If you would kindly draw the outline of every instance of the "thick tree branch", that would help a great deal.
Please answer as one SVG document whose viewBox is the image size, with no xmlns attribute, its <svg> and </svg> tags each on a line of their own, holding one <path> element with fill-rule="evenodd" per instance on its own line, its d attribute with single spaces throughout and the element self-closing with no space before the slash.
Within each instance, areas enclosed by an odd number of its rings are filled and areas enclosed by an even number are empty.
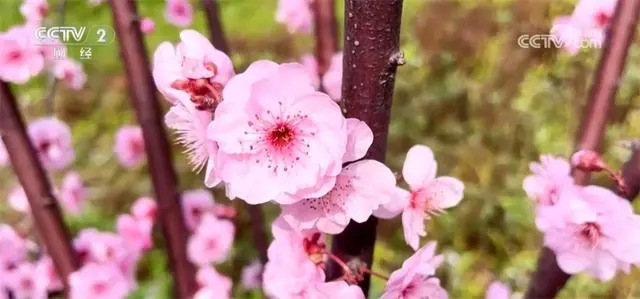
<svg viewBox="0 0 640 299">
<path fill-rule="evenodd" d="M 226 37 L 224 31 L 221 19 L 219 12 L 218 1 L 216 0 L 202 0 L 202 5 L 204 9 L 210 34 L 210 39 L 215 48 L 228 54 L 229 55 L 230 51 Z"/>
<path fill-rule="evenodd" d="M 365 158 L 384 161 L 386 152 L 388 130 L 396 70 L 402 56 L 399 51 L 399 42 L 402 7 L 403 2 L 399 0 L 388 0 L 372 2 L 364 0 L 345 0 L 345 30 L 342 93 L 344 97 L 346 116 L 360 119 L 370 126 L 374 134 L 374 141 Z M 371 266 L 376 235 L 377 218 L 373 217 L 362 224 L 351 222 L 344 232 L 334 237 L 331 251 L 342 260 L 348 262 L 357 259 Z M 334 263 L 330 263 L 328 269 L 328 280 L 335 279 L 341 275 L 341 268 Z M 370 276 L 366 275 L 360 286 L 366 294 L 370 283 Z"/>
<path fill-rule="evenodd" d="M 135 2 L 131 0 L 110 0 L 115 28 L 119 44 L 120 52 L 128 81 L 130 94 L 137 118 L 143 133 L 148 163 L 155 194 L 159 208 L 159 221 L 164 237 L 169 259 L 169 263 L 175 283 L 174 298 L 191 298 L 197 289 L 195 281 L 195 268 L 187 259 L 186 247 L 188 236 L 182 213 L 177 177 L 172 164 L 170 147 L 163 127 L 161 110 L 156 95 L 155 86 L 151 76 L 149 62 L 142 34 L 140 30 Z"/>
<path fill-rule="evenodd" d="M 0 81 L 0 132 L 14 171 L 27 196 L 37 231 L 46 248 L 47 252 L 52 258 L 56 271 L 60 276 L 65 278 L 79 267 L 79 262 L 70 242 L 69 232 L 65 225 L 56 199 L 53 195 L 51 184 L 37 156 L 36 151 L 31 143 L 26 131 L 25 126 L 14 97 L 7 83 Z M 68 290 L 67 280 L 63 278 L 64 288 Z"/>
<path fill-rule="evenodd" d="M 334 55 L 338 47 L 338 43 L 337 24 L 335 12 L 335 0 L 314 0 L 312 4 L 313 8 L 315 25 L 314 25 L 316 45 L 315 54 L 318 66 L 318 74 L 321 79 L 330 66 L 332 56 Z"/>
<path fill-rule="evenodd" d="M 620 0 L 608 31 L 603 50 L 592 85 L 578 135 L 576 149 L 587 149 L 601 151 L 601 144 L 615 99 L 615 95 L 617 91 L 625 64 L 628 50 L 634 36 L 640 10 L 640 0 Z M 533 276 L 526 295 L 526 299 L 543 299 L 554 298 L 566 283 L 570 277 L 559 268 L 556 262 L 555 254 L 549 248 L 543 248 L 538 263 L 537 269 Z M 581 171 L 576 171 L 572 174 L 577 184 L 584 185 L 589 182 L 589 174 Z M 635 151 L 632 160 L 627 165 L 638 165 L 637 151 Z M 638 170 L 626 170 L 625 175 L 637 174 Z M 636 182 L 635 191 L 639 188 Z"/>
</svg>

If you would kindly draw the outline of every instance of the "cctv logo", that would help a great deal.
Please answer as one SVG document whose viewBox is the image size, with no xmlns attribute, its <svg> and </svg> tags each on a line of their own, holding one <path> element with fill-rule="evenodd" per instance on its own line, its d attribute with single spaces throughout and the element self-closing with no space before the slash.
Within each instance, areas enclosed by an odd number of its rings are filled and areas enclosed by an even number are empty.
<svg viewBox="0 0 640 299">
<path fill-rule="evenodd" d="M 81 43 L 85 38 L 86 30 L 85 26 L 78 27 L 68 26 L 56 26 L 52 27 L 39 27 L 35 32 L 35 36 L 37 40 L 42 41 L 60 40 L 63 43 L 68 44 Z"/>
</svg>

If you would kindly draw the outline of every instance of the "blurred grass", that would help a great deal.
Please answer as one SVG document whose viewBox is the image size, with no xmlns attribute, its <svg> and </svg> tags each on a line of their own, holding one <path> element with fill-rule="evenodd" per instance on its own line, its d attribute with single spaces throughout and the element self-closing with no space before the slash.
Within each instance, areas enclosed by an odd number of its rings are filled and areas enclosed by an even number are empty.
<svg viewBox="0 0 640 299">
<path fill-rule="evenodd" d="M 453 298 L 481 298 L 488 283 L 495 279 L 503 280 L 519 292 L 524 292 L 536 261 L 541 239 L 533 224 L 532 209 L 521 188 L 521 183 L 528 170 L 527 165 L 541 153 L 570 155 L 576 129 L 599 51 L 587 50 L 574 57 L 552 49 L 520 49 L 515 42 L 520 34 L 547 33 L 554 16 L 570 13 L 575 1 L 530 0 L 526 1 L 506 0 L 405 0 L 401 43 L 407 62 L 398 72 L 387 159 L 392 169 L 400 171 L 406 150 L 417 142 L 432 147 L 439 162 L 439 174 L 459 177 L 466 183 L 466 197 L 459 206 L 428 223 L 428 240 L 437 240 L 448 261 L 438 274 Z M 74 232 L 89 225 L 111 230 L 116 214 L 125 211 L 136 197 L 152 193 L 147 171 L 144 165 L 130 172 L 118 165 L 111 151 L 114 132 L 120 125 L 134 123 L 116 44 L 93 49 L 93 59 L 82 61 L 90 79 L 85 90 L 76 92 L 60 86 L 55 99 L 56 115 L 72 125 L 77 157 L 72 169 L 80 172 L 91 189 L 90 209 L 81 217 L 66 217 Z M 261 58 L 290 62 L 313 48 L 313 38 L 288 35 L 282 25 L 274 23 L 275 0 L 220 0 L 224 25 L 231 43 L 234 61 L 239 72 L 252 61 Z M 640 121 L 638 90 L 640 83 L 640 48 L 634 44 L 618 96 L 612 124 L 606 135 L 607 160 L 620 165 L 629 154 L 618 141 L 639 137 Z M 639 298 L 640 292 L 635 286 L 638 270 L 630 276 L 621 276 L 611 283 L 600 283 L 579 274 L 561 294 L 560 298 Z M 388 273 L 399 267 L 412 252 L 402 239 L 400 220 L 380 222 L 374 269 Z M 169 298 L 170 277 L 162 251 L 158 248 L 146 256 L 140 266 L 140 290 L 131 298 Z M 150 53 L 162 41 L 176 41 L 180 30 L 163 20 L 164 0 L 140 0 L 138 4 L 140 14 L 154 18 L 158 29 L 145 40 Z M 241 268 L 255 257 L 248 227 L 248 216 L 240 209 L 238 236 L 232 257 L 220 270 L 238 281 Z M 90 7 L 85 0 L 69 0 L 66 25 L 110 25 L 111 17 L 107 6 Z M 27 118 L 32 119 L 45 115 L 42 99 L 45 79 L 41 77 L 15 89 Z M 182 189 L 202 187 L 202 178 L 191 173 L 177 147 L 174 152 Z M 22 22 L 18 12 L 19 0 L 6 0 L 0 15 L 0 31 Z M 30 231 L 29 223 L 0 203 L 0 215 L 4 222 L 17 223 L 22 230 Z M 8 168 L 0 171 L 0 198 L 4 198 L 16 182 Z M 206 34 L 205 23 L 201 10 L 197 10 L 192 27 Z M 236 287 L 234 298 L 261 298 L 259 293 L 248 294 Z M 382 290 L 385 282 L 373 279 L 372 298 Z M 277 207 L 267 206 L 268 219 L 277 215 Z M 53 173 L 56 184 L 64 173 Z M 79 49 L 68 53 L 77 59 Z M 339 0 L 339 15 L 342 20 L 342 4 Z M 161 238 L 156 236 L 158 247 L 162 247 Z M 216 200 L 226 201 L 221 193 Z M 59 1 L 51 0 L 52 8 Z"/>
</svg>

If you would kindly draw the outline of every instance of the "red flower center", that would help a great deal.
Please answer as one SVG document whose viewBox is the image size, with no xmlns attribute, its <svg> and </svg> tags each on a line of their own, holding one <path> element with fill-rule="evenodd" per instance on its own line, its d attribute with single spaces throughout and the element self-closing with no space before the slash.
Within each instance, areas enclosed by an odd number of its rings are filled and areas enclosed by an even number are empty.
<svg viewBox="0 0 640 299">
<path fill-rule="evenodd" d="M 23 55 L 22 51 L 18 50 L 11 50 L 7 55 L 8 61 L 10 62 L 14 62 L 18 61 L 22 59 Z"/>
<path fill-rule="evenodd" d="M 200 110 L 204 110 L 213 112 L 222 99 L 222 94 L 223 84 L 209 80 L 211 78 L 200 78 L 198 79 L 187 79 L 177 80 L 171 84 L 171 87 L 185 92 L 190 95 L 192 102 L 196 104 L 196 108 Z M 216 65 L 210 62 L 206 62 L 203 66 L 215 76 L 218 72 Z"/>
<path fill-rule="evenodd" d="M 288 123 L 283 122 L 278 124 L 268 132 L 267 139 L 269 144 L 279 149 L 282 149 L 287 147 L 292 143 L 295 138 L 295 132 Z"/>
<path fill-rule="evenodd" d="M 26 277 L 25 277 L 21 279 L 20 280 L 20 286 L 22 289 L 29 290 L 33 288 L 33 282 L 30 278 Z"/>
<path fill-rule="evenodd" d="M 589 222 L 587 222 L 581 226 L 580 234 L 582 238 L 583 238 L 593 247 L 597 246 L 600 238 L 602 234 L 600 227 L 597 223 Z"/>
<path fill-rule="evenodd" d="M 611 17 L 607 14 L 606 13 L 601 11 L 596 14 L 595 19 L 596 23 L 599 27 L 603 27 L 607 26 L 609 22 Z"/>
<path fill-rule="evenodd" d="M 108 288 L 108 286 L 106 282 L 98 282 L 93 285 L 93 289 L 94 293 L 99 294 L 105 293 Z"/>
</svg>

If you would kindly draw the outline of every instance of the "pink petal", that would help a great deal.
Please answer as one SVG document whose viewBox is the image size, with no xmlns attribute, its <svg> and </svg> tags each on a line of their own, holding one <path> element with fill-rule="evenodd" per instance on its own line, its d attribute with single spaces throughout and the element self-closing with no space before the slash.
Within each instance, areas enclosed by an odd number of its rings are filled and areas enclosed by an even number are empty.
<svg viewBox="0 0 640 299">
<path fill-rule="evenodd" d="M 439 177 L 434 180 L 430 182 L 428 189 L 431 199 L 434 205 L 440 209 L 446 209 L 457 205 L 461 201 L 463 197 L 464 185 L 461 181 L 455 178 L 451 177 Z"/>
<path fill-rule="evenodd" d="M 354 118 L 350 118 L 346 120 L 348 133 L 347 146 L 346 151 L 343 157 L 343 162 L 349 162 L 357 160 L 365 156 L 374 139 L 373 133 L 368 125 L 364 122 Z"/>
<path fill-rule="evenodd" d="M 429 147 L 421 145 L 414 145 L 408 152 L 402 170 L 403 177 L 412 190 L 416 190 L 422 187 L 435 178 L 437 166 L 433 153 Z"/>
</svg>

